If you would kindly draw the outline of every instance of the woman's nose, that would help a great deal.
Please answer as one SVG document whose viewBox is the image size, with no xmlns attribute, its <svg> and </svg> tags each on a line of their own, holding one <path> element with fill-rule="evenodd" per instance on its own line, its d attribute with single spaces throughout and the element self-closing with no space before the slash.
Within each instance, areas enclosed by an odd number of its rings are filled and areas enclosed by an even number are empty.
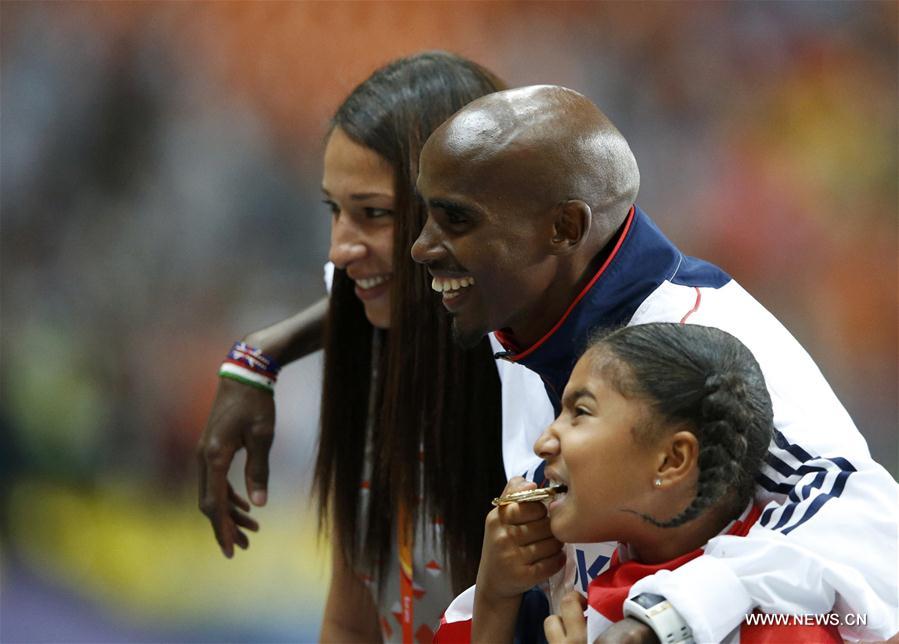
<svg viewBox="0 0 899 644">
<path fill-rule="evenodd" d="M 365 257 L 367 253 L 367 247 L 363 242 L 358 230 L 346 217 L 337 217 L 332 221 L 331 242 L 329 252 L 329 259 L 337 268 L 344 269 L 351 263 Z"/>
</svg>

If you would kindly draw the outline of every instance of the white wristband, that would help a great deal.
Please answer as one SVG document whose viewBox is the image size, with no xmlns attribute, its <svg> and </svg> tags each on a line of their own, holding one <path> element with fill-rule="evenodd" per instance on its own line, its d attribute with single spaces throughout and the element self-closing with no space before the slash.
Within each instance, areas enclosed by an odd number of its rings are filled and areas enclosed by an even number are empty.
<svg viewBox="0 0 899 644">
<path fill-rule="evenodd" d="M 623 612 L 625 616 L 634 618 L 650 627 L 656 635 L 662 644 L 693 644 L 692 631 L 680 614 L 663 596 L 649 593 L 642 593 L 626 600 L 623 606 Z"/>
<path fill-rule="evenodd" d="M 225 361 L 221 366 L 219 372 L 219 376 L 235 380 L 270 392 L 274 391 L 275 380 L 243 367 Z"/>
</svg>

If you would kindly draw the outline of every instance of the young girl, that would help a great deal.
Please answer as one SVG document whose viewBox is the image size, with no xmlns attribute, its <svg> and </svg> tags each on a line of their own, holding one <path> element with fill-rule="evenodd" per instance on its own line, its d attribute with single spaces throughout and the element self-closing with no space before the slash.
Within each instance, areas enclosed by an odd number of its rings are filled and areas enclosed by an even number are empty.
<svg viewBox="0 0 899 644">
<path fill-rule="evenodd" d="M 612 625 L 633 618 L 651 628 L 662 641 L 690 641 L 689 631 L 674 609 L 659 596 L 643 595 L 627 600 L 636 581 L 660 570 L 672 570 L 699 556 L 711 540 L 733 540 L 744 536 L 761 512 L 752 502 L 753 484 L 772 436 L 772 405 L 761 371 L 749 350 L 734 337 L 716 328 L 673 324 L 650 324 L 624 328 L 596 337 L 578 362 L 564 391 L 562 413 L 538 439 L 534 451 L 545 460 L 548 483 L 557 490 L 547 507 L 535 502 L 512 503 L 493 510 L 488 517 L 474 603 L 473 641 L 512 641 L 523 593 L 562 567 L 561 542 L 620 542 L 609 568 L 590 584 L 586 619 L 582 597 L 575 591 L 564 598 L 559 614 L 545 619 L 545 635 L 550 642 L 593 641 L 611 627 L 619 629 L 633 624 Z M 835 627 L 750 627 L 745 624 L 730 639 L 787 638 L 793 641 L 841 641 Z M 503 494 L 535 487 L 520 480 L 511 482 Z"/>
</svg>

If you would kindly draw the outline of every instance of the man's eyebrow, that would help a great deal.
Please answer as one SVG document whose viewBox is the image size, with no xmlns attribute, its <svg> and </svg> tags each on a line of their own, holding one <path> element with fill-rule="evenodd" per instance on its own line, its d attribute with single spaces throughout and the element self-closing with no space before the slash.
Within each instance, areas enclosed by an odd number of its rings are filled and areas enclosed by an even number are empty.
<svg viewBox="0 0 899 644">
<path fill-rule="evenodd" d="M 582 397 L 586 397 L 591 399 L 595 401 L 596 399 L 592 392 L 585 388 L 581 388 L 565 395 L 563 399 L 563 404 L 571 405 L 577 400 Z"/>
<path fill-rule="evenodd" d="M 433 208 L 437 208 L 442 210 L 464 214 L 475 214 L 476 212 L 473 208 L 455 201 L 439 198 L 427 200 L 428 207 Z"/>
</svg>

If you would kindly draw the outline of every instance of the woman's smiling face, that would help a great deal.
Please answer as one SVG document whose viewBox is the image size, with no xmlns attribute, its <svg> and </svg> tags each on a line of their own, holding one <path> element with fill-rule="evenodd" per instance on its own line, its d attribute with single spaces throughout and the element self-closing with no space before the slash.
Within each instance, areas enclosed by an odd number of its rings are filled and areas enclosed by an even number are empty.
<svg viewBox="0 0 899 644">
<path fill-rule="evenodd" d="M 333 215 L 329 259 L 355 282 L 355 294 L 362 301 L 367 319 L 376 327 L 386 329 L 390 327 L 395 204 L 394 183 L 394 172 L 389 162 L 373 150 L 357 143 L 338 127 L 332 131 L 325 149 L 322 188 L 325 200 Z"/>
</svg>

